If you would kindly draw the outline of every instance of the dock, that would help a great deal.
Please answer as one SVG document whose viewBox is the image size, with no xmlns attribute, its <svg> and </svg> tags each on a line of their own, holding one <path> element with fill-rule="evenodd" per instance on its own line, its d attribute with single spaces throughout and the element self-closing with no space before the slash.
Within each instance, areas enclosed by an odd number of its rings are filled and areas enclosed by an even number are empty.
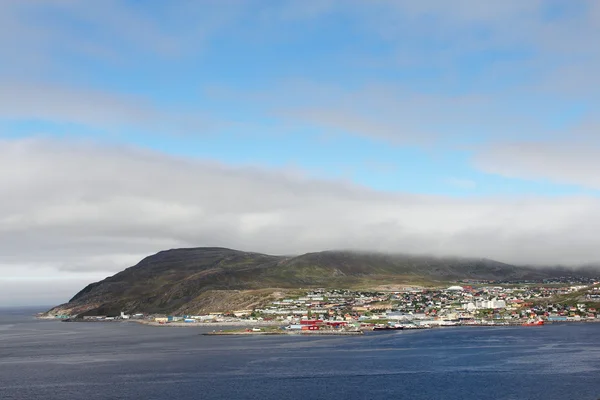
<svg viewBox="0 0 600 400">
<path fill-rule="evenodd" d="M 282 330 L 280 331 L 259 331 L 261 332 L 253 331 L 218 331 L 202 333 L 202 335 L 208 336 L 221 335 L 280 335 L 303 336 L 351 336 L 364 335 L 364 332 L 360 331 L 336 331 L 332 330 L 298 331 L 292 331 Z"/>
</svg>

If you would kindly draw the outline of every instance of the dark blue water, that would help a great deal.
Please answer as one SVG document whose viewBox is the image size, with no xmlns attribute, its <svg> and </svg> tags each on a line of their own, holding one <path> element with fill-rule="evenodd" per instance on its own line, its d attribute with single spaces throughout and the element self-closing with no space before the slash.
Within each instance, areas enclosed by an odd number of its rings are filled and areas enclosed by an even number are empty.
<svg viewBox="0 0 600 400">
<path fill-rule="evenodd" d="M 542 327 L 448 328 L 420 331 L 374 333 L 361 337 L 200 337 L 201 328 L 174 328 L 142 326 L 134 323 L 70 323 L 37 321 L 25 315 L 34 310 L 0 311 L 0 399 L 233 399 L 320 399 L 341 398 L 364 399 L 562 399 L 600 399 L 600 324 L 551 325 Z"/>
</svg>

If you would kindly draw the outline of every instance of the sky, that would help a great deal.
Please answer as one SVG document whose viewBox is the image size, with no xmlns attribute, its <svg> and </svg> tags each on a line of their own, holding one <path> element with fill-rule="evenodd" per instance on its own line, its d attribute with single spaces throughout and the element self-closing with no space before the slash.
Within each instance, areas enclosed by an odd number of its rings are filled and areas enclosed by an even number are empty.
<svg viewBox="0 0 600 400">
<path fill-rule="evenodd" d="M 64 303 L 86 284 L 105 278 L 160 250 L 183 247 L 218 246 L 274 254 L 294 254 L 331 249 L 346 249 L 489 258 L 509 263 L 536 265 L 576 265 L 599 262 L 600 189 L 600 1 L 506 0 L 501 2 L 377 0 L 146 1 L 4 0 L 0 7 L 0 306 Z"/>
</svg>

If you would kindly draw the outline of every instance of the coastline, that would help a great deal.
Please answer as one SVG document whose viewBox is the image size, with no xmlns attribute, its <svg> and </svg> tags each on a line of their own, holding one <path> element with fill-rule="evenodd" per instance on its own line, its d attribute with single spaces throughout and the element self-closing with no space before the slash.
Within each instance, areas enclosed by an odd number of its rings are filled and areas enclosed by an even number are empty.
<svg viewBox="0 0 600 400">
<path fill-rule="evenodd" d="M 184 328 L 227 327 L 248 327 L 261 326 L 265 327 L 280 326 L 286 324 L 281 321 L 243 321 L 221 322 L 197 322 L 193 323 L 177 322 L 161 323 L 153 321 L 143 320 L 130 320 L 127 322 L 135 322 L 144 325 L 159 327 L 180 327 Z"/>
<path fill-rule="evenodd" d="M 359 336 L 364 335 L 364 331 L 346 331 L 325 330 L 321 331 L 283 331 L 261 332 L 236 331 L 214 332 L 210 332 L 202 333 L 202 335 L 207 336 L 223 336 L 256 335 L 282 335 L 305 336 L 320 336 L 318 335 L 327 336 Z"/>
<path fill-rule="evenodd" d="M 38 320 L 45 321 L 73 322 L 86 323 L 136 323 L 147 326 L 158 327 L 191 328 L 230 327 L 248 328 L 255 327 L 275 327 L 285 325 L 286 321 L 246 321 L 242 320 L 238 321 L 202 322 L 187 323 L 185 322 L 173 322 L 163 323 L 149 320 L 137 319 L 91 320 L 57 319 L 59 318 L 47 316 L 34 315 L 33 317 Z M 446 325 L 433 325 L 428 328 L 476 327 L 496 328 L 501 327 L 511 327 L 522 326 L 525 321 L 508 321 L 504 323 L 468 324 Z M 544 325 L 565 324 L 600 323 L 600 319 L 588 319 L 565 321 L 544 321 Z"/>
</svg>

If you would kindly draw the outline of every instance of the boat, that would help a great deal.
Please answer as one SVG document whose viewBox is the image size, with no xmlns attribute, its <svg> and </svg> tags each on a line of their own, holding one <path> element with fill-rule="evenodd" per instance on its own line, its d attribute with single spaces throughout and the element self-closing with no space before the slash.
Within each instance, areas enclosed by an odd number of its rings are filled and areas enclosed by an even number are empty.
<svg viewBox="0 0 600 400">
<path fill-rule="evenodd" d="M 419 329 L 419 326 L 413 323 L 408 323 L 403 325 L 403 329 Z"/>
<path fill-rule="evenodd" d="M 389 324 L 389 329 L 396 330 L 403 330 L 404 328 L 405 327 L 401 324 L 399 323 Z"/>
<path fill-rule="evenodd" d="M 386 330 L 390 329 L 388 325 L 384 324 L 375 324 L 375 326 L 373 328 L 374 331 Z"/>
<path fill-rule="evenodd" d="M 444 320 L 439 323 L 439 326 L 457 326 L 458 324 L 457 322 L 449 320 Z"/>
<path fill-rule="evenodd" d="M 532 319 L 530 319 L 526 321 L 528 322 L 523 323 L 522 326 L 539 326 L 544 325 L 544 321 L 541 319 L 536 319 L 538 320 Z"/>
</svg>

